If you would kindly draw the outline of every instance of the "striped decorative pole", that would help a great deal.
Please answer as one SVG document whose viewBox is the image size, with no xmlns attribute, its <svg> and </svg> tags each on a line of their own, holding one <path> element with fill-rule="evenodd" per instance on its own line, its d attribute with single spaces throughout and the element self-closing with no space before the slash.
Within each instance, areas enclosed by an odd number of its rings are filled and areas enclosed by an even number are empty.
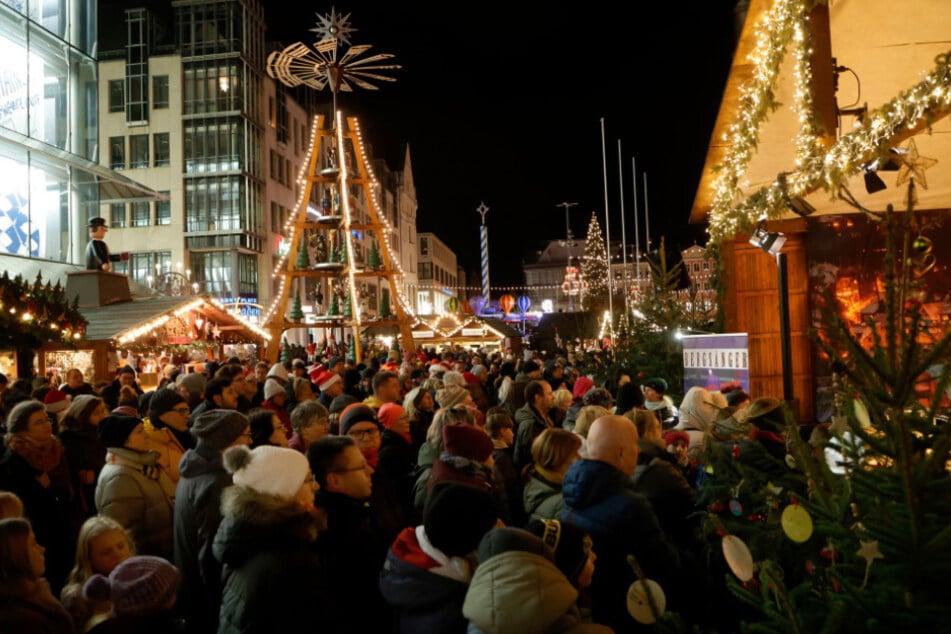
<svg viewBox="0 0 951 634">
<path fill-rule="evenodd" d="M 481 215 L 480 238 L 481 264 L 482 282 L 482 292 L 484 300 L 484 307 L 488 308 L 490 301 L 489 255 L 488 252 L 488 238 L 487 227 L 485 223 L 485 216 L 489 209 L 482 201 L 476 211 Z"/>
</svg>

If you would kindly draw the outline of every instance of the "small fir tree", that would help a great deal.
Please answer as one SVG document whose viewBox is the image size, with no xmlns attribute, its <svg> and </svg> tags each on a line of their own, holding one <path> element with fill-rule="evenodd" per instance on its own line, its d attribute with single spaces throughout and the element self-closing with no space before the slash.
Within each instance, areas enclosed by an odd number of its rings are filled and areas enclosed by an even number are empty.
<svg viewBox="0 0 951 634">
<path fill-rule="evenodd" d="M 381 298 L 379 309 L 379 314 L 381 318 L 386 319 L 391 316 L 391 311 L 388 293 L 384 293 Z"/>
<path fill-rule="evenodd" d="M 283 363 L 288 363 L 292 362 L 293 358 L 293 352 L 289 343 L 286 338 L 282 338 L 281 349 L 280 361 Z"/>
<path fill-rule="evenodd" d="M 307 247 L 307 240 L 303 238 L 300 242 L 300 247 L 295 265 L 298 270 L 303 270 L 310 267 L 310 260 Z"/>
<path fill-rule="evenodd" d="M 331 290 L 330 297 L 330 303 L 328 308 L 327 315 L 332 317 L 337 316 L 340 314 L 338 295 L 336 291 Z"/>
<path fill-rule="evenodd" d="M 353 316 L 353 306 L 351 297 L 350 293 L 347 293 L 343 311 L 343 316 L 349 318 Z"/>
<path fill-rule="evenodd" d="M 368 267 L 372 269 L 377 269 L 382 267 L 382 262 L 377 243 L 376 241 L 372 241 L 370 251 L 368 257 Z"/>
<path fill-rule="evenodd" d="M 290 317 L 294 322 L 299 322 L 303 319 L 304 315 L 302 308 L 302 304 L 299 289 L 295 294 L 290 312 Z"/>
<path fill-rule="evenodd" d="M 607 253 L 601 229 L 596 214 L 592 213 L 585 242 L 584 254 L 582 258 L 581 271 L 582 278 L 587 286 L 582 301 L 584 310 L 596 310 L 606 305 L 608 294 L 608 269 L 606 259 Z"/>
</svg>

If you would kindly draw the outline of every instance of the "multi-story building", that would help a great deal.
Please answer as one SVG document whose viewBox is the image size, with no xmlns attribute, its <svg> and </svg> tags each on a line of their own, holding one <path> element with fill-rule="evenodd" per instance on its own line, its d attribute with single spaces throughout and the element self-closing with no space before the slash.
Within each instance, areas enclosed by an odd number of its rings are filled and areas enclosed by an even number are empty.
<svg viewBox="0 0 951 634">
<path fill-rule="evenodd" d="M 306 88 L 290 89 L 265 74 L 265 53 L 281 44 L 265 45 L 265 14 L 258 0 L 174 0 L 166 26 L 155 12 L 140 7 L 124 10 L 125 27 L 102 47 L 99 87 L 110 97 L 100 105 L 101 142 L 111 150 L 102 160 L 168 195 L 167 200 L 152 204 L 115 203 L 101 213 L 111 221 L 110 246 L 132 254 L 125 272 L 138 281 L 164 289 L 168 277 L 187 280 L 196 290 L 241 303 L 244 315 L 255 316 L 257 306 L 267 307 L 278 291 L 281 279 L 274 271 L 283 264 L 294 214 L 301 209 L 302 186 L 298 179 L 307 163 L 316 111 L 329 109 L 328 97 Z M 394 258 L 413 285 L 415 281 L 415 192 L 408 150 L 402 170 L 391 173 L 381 161 L 374 161 L 381 211 L 390 228 L 389 245 L 397 252 Z M 387 286 L 369 278 L 359 283 L 363 309 L 374 313 Z M 372 240 L 356 231 L 353 237 L 357 262 L 366 261 Z M 370 203 L 359 191 L 351 198 L 356 223 L 365 220 Z M 303 297 L 305 306 L 316 298 Z"/>
<path fill-rule="evenodd" d="M 458 278 L 458 267 L 456 254 L 434 234 L 420 232 L 418 236 L 419 242 L 418 273 L 419 285 L 417 290 L 416 311 L 420 314 L 431 315 L 446 312 L 446 302 L 451 298 L 457 296 Z"/>
<path fill-rule="evenodd" d="M 714 290 L 712 284 L 713 275 L 715 268 L 715 261 L 706 255 L 706 249 L 695 244 L 690 247 L 682 251 L 682 258 L 683 266 L 689 277 L 692 290 L 704 292 Z"/>
<path fill-rule="evenodd" d="M 584 253 L 585 240 L 574 240 L 567 244 L 564 240 L 553 240 L 546 243 L 543 249 L 529 262 L 522 264 L 525 282 L 532 309 L 547 312 L 566 312 L 580 309 L 580 289 L 570 284 L 564 288 L 568 266 L 579 267 Z"/>
</svg>

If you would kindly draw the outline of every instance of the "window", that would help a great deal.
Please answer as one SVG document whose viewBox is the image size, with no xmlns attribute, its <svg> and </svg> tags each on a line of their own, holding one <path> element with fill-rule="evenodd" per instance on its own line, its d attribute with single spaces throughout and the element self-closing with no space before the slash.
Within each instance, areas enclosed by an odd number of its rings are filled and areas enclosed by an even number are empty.
<svg viewBox="0 0 951 634">
<path fill-rule="evenodd" d="M 150 225 L 150 204 L 147 202 L 134 202 L 132 205 L 132 227 L 146 227 Z"/>
<path fill-rule="evenodd" d="M 169 107 L 169 75 L 158 75 L 153 77 L 153 109 L 163 109 Z"/>
<path fill-rule="evenodd" d="M 155 133 L 153 137 L 154 166 L 170 166 L 170 133 Z"/>
<path fill-rule="evenodd" d="M 429 251 L 428 246 L 428 238 L 420 238 L 420 255 L 427 256 Z"/>
<path fill-rule="evenodd" d="M 109 112 L 123 112 L 125 104 L 124 93 L 124 80 L 120 79 L 118 80 L 111 80 L 108 82 L 109 94 Z"/>
<path fill-rule="evenodd" d="M 171 203 L 169 198 L 168 200 L 156 202 L 156 225 L 171 225 Z M 168 191 L 159 192 L 168 198 L 170 192 Z"/>
<path fill-rule="evenodd" d="M 109 141 L 110 155 L 110 167 L 114 170 L 121 170 L 125 169 L 125 138 L 121 136 L 119 137 L 110 137 Z"/>
<path fill-rule="evenodd" d="M 110 205 L 110 226 L 113 228 L 121 228 L 126 227 L 126 205 L 123 203 L 115 203 Z"/>
<path fill-rule="evenodd" d="M 149 167 L 149 143 L 147 134 L 130 135 L 130 166 L 132 169 L 139 168 L 145 168 Z"/>
<path fill-rule="evenodd" d="M 432 263 L 428 262 L 423 262 L 419 264 L 419 279 L 432 279 Z"/>
</svg>

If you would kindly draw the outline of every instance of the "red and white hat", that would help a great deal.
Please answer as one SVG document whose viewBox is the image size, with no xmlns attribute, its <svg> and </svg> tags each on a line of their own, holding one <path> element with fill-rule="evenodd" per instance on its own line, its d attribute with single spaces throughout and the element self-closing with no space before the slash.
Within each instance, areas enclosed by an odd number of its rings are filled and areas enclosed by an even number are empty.
<svg viewBox="0 0 951 634">
<path fill-rule="evenodd" d="M 71 396 L 56 388 L 52 388 L 44 395 L 44 405 L 47 412 L 53 414 L 65 414 L 71 403 Z"/>
<path fill-rule="evenodd" d="M 326 371 L 314 381 L 320 390 L 324 391 L 337 382 L 342 381 L 340 375 L 334 372 Z"/>
</svg>

